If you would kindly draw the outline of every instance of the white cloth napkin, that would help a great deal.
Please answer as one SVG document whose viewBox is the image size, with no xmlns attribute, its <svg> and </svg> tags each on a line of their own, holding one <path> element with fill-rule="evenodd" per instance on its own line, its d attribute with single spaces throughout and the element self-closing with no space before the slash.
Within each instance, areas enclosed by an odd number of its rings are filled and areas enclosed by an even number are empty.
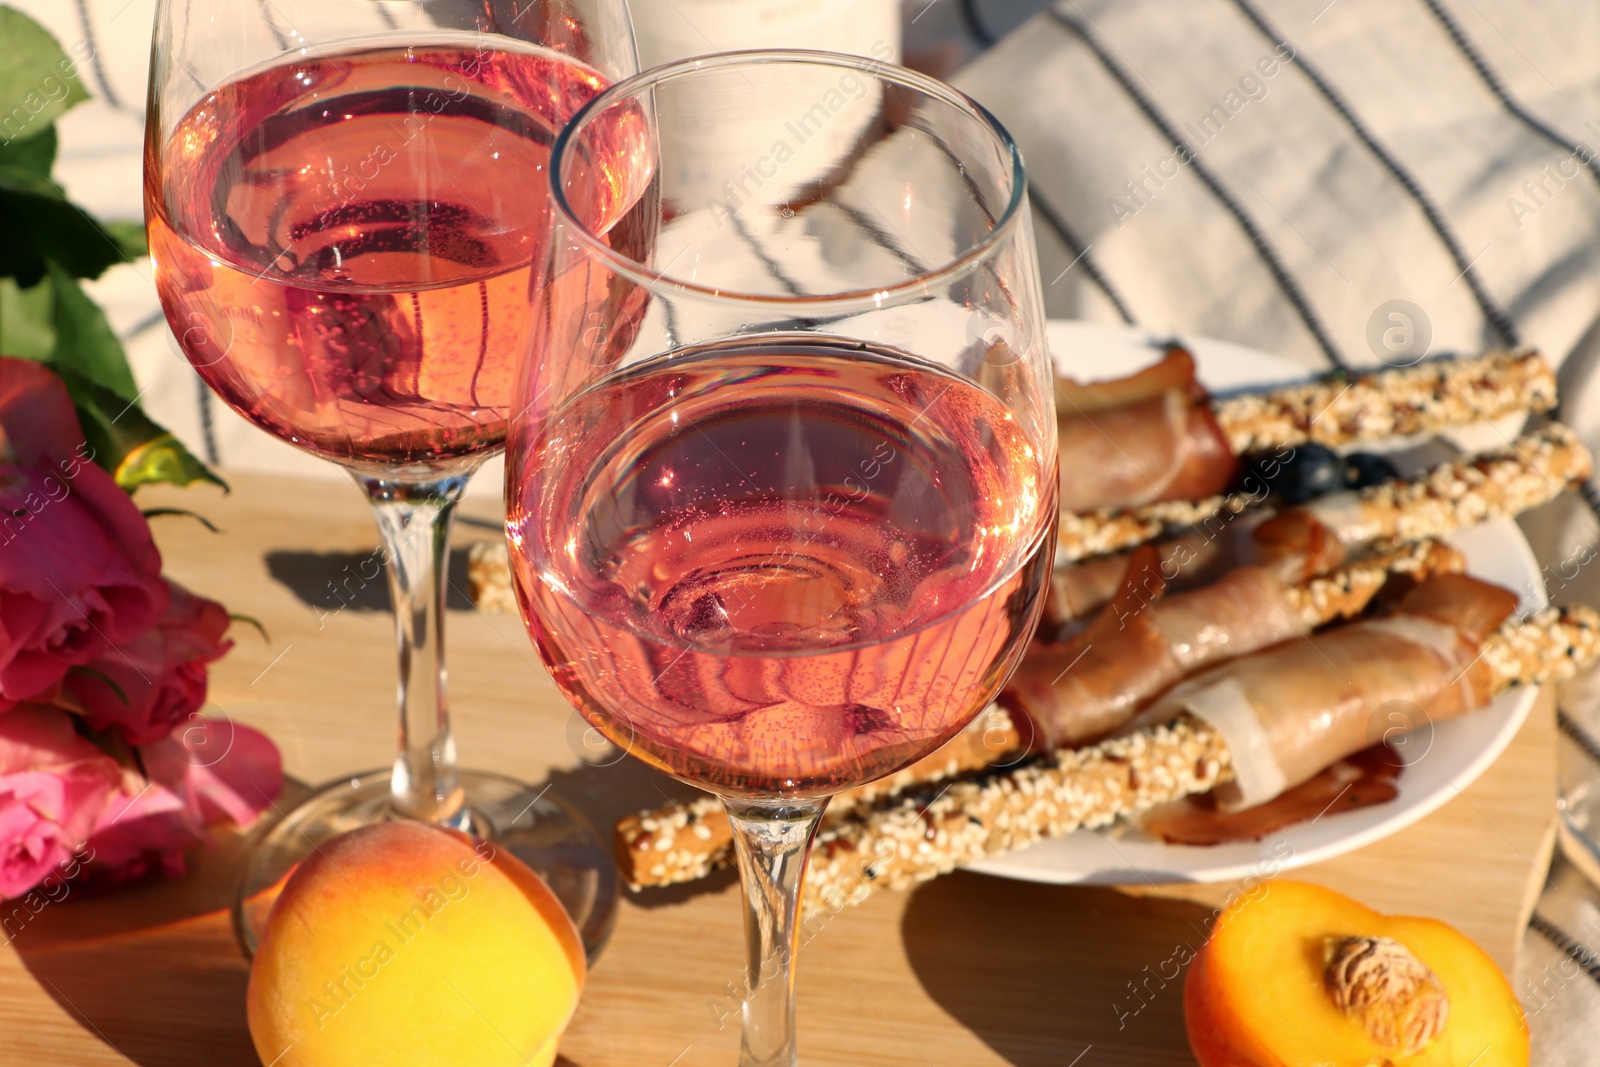
<svg viewBox="0 0 1600 1067">
<path fill-rule="evenodd" d="M 1600 946 L 1600 900 L 1592 883 L 1570 863 L 1558 856 L 1549 874 L 1549 880 L 1524 939 L 1518 963 L 1515 987 L 1527 1015 L 1532 1041 L 1533 1063 L 1541 1067 L 1587 1067 L 1595 1062 L 1595 1045 L 1600 1033 L 1600 959 L 1594 946 Z"/>
<path fill-rule="evenodd" d="M 1369 328 L 1374 311 L 1393 299 L 1417 303 L 1429 322 L 1433 351 L 1472 351 L 1504 340 L 1497 322 L 1560 361 L 1582 346 L 1600 307 L 1600 173 L 1570 160 L 1563 186 L 1554 181 L 1580 140 L 1600 150 L 1600 7 L 1583 0 L 1334 0 L 1064 0 L 961 71 L 955 82 L 993 110 L 1019 140 L 1033 177 L 1037 210 L 1066 222 L 1071 244 L 1041 217 L 1043 273 L 1052 314 L 1113 321 L 1125 314 L 1143 324 L 1224 337 L 1324 367 L 1330 352 L 1354 366 L 1377 362 Z M 1518 118 L 1494 94 L 1490 81 L 1559 137 L 1559 146 Z M 1471 54 L 1450 38 L 1453 27 L 1471 44 Z"/>
<path fill-rule="evenodd" d="M 1595 888 L 1600 878 L 1600 673 L 1597 669 L 1561 688 L 1558 717 L 1561 733 L 1559 745 L 1561 855 L 1555 861 L 1524 938 L 1514 984 L 1528 1017 L 1537 1065 L 1593 1064 L 1595 1042 L 1600 1036 L 1600 892 Z"/>
</svg>

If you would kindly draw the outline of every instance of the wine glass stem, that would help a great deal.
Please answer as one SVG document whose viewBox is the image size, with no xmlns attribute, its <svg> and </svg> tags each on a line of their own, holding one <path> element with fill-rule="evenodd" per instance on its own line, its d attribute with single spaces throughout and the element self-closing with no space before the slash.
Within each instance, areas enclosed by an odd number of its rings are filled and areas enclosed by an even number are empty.
<svg viewBox="0 0 1600 1067">
<path fill-rule="evenodd" d="M 792 1067 L 796 1064 L 794 971 L 798 929 L 797 918 L 810 846 L 827 800 L 766 803 L 724 800 L 732 824 L 746 908 L 747 992 L 743 1006 L 741 1067 Z"/>
<path fill-rule="evenodd" d="M 447 707 L 443 623 L 450 526 L 454 507 L 468 481 L 468 473 L 431 481 L 398 481 L 356 476 L 373 507 L 382 536 L 395 621 L 399 667 L 398 696 L 399 710 L 398 749 L 391 780 L 392 805 L 399 815 L 465 830 L 470 828 L 470 813 L 465 806 Z"/>
</svg>

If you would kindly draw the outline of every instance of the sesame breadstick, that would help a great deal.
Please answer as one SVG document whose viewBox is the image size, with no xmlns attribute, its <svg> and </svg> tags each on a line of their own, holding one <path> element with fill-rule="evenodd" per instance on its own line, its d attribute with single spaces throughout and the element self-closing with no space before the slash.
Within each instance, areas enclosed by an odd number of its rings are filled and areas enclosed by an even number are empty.
<svg viewBox="0 0 1600 1067">
<path fill-rule="evenodd" d="M 1308 383 L 1226 397 L 1213 403 L 1213 411 L 1236 455 L 1314 442 L 1335 447 L 1360 441 L 1431 433 L 1447 427 L 1494 419 L 1515 411 L 1548 411 L 1556 402 L 1556 381 L 1553 371 L 1536 351 L 1495 351 L 1474 358 L 1432 360 L 1409 367 L 1384 369 L 1348 377 L 1332 376 Z"/>
<path fill-rule="evenodd" d="M 1084 828 L 1100 827 L 1158 804 L 1203 792 L 1232 779 L 1232 763 L 1226 744 L 1213 728 L 1185 712 L 1169 723 L 1079 749 L 1039 757 L 1017 767 L 964 778 L 946 786 L 920 787 L 819 833 L 807 875 L 806 910 L 813 914 L 859 902 L 877 887 L 903 889 L 981 859 Z M 1494 671 L 1497 692 L 1515 686 L 1565 680 L 1600 657 L 1600 616 L 1588 607 L 1545 611 L 1526 621 L 1510 621 L 1483 642 L 1483 655 Z"/>
<path fill-rule="evenodd" d="M 1333 519 L 1342 542 L 1389 537 L 1409 539 L 1438 536 L 1500 516 L 1512 515 L 1546 502 L 1590 474 L 1592 466 L 1591 454 L 1568 427 L 1552 422 L 1535 432 L 1521 436 L 1504 448 L 1443 463 L 1410 479 L 1393 480 L 1352 493 L 1339 493 L 1304 506 L 1316 516 Z M 1113 510 L 1061 517 L 1057 557 L 1071 562 L 1133 547 L 1180 527 L 1215 527 L 1218 531 L 1240 513 L 1267 501 L 1267 494 L 1232 493 L 1200 501 L 1163 503 L 1126 511 Z"/>
<path fill-rule="evenodd" d="M 492 541 L 476 542 L 469 546 L 467 553 L 467 575 L 470 599 L 479 610 L 489 614 L 514 613 L 518 610 L 510 576 L 508 546 L 502 538 Z"/>
<path fill-rule="evenodd" d="M 1439 465 L 1415 477 L 1373 486 L 1354 495 L 1355 508 L 1346 511 L 1344 501 L 1328 498 L 1305 505 L 1307 510 L 1336 529 L 1345 545 L 1389 536 L 1409 540 L 1442 535 L 1501 516 L 1517 515 L 1547 501 L 1590 476 L 1592 456 L 1570 428 L 1553 422 L 1538 431 L 1522 436 L 1503 449 Z"/>
<path fill-rule="evenodd" d="M 1122 815 L 1210 789 L 1232 777 L 1229 752 L 1219 733 L 1186 713 L 1170 723 L 1078 749 L 1063 750 L 1012 768 L 960 779 L 946 786 L 931 785 L 902 793 L 895 800 L 819 833 L 807 872 L 807 912 L 859 903 L 877 886 L 902 889 L 979 859 L 1083 828 L 1106 825 Z"/>
<path fill-rule="evenodd" d="M 1440 541 L 1425 539 L 1412 543 L 1405 543 L 1372 553 L 1359 560 L 1286 588 L 1287 597 L 1309 630 L 1332 622 L 1353 618 L 1366 610 L 1376 596 L 1393 577 L 1401 575 L 1418 582 L 1432 575 L 1465 572 L 1466 560 L 1459 550 Z"/>
<path fill-rule="evenodd" d="M 624 882 L 635 888 L 675 884 L 704 877 L 730 863 L 731 833 L 720 799 L 707 795 L 619 819 L 615 829 L 615 847 Z M 1395 546 L 1290 588 L 1290 598 L 1309 629 L 1360 614 L 1392 575 L 1403 575 L 1419 581 L 1431 574 L 1461 572 L 1465 563 L 1459 551 L 1436 541 Z M 904 771 L 833 798 L 826 817 L 826 826 L 875 799 L 1020 759 L 1029 746 L 1011 715 L 1003 707 L 991 706 L 951 743 Z"/>
<path fill-rule="evenodd" d="M 675 802 L 619 819 L 614 830 L 614 848 L 624 883 L 635 889 L 697 880 L 731 863 L 732 832 L 721 799 L 705 793 L 690 800 Z M 826 817 L 829 821 L 846 815 L 852 808 L 910 787 L 989 768 L 995 764 L 1022 758 L 1028 746 L 1008 711 L 992 704 L 952 741 L 902 771 L 832 798 Z"/>
<path fill-rule="evenodd" d="M 722 800 L 712 794 L 701 794 L 689 800 L 669 804 L 619 819 L 615 826 L 613 838 L 615 855 L 623 883 L 634 889 L 653 886 L 664 886 L 699 880 L 731 863 L 732 831 Z"/>
</svg>

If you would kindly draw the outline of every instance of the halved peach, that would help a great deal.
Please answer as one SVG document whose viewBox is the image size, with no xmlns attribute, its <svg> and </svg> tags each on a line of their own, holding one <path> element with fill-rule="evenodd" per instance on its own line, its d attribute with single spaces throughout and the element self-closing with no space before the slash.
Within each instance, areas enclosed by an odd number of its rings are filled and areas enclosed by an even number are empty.
<svg viewBox="0 0 1600 1067">
<path fill-rule="evenodd" d="M 1498 966 L 1470 939 L 1445 923 L 1427 918 L 1385 916 L 1336 891 L 1300 881 L 1271 881 L 1227 908 L 1189 969 L 1185 989 L 1185 1012 L 1189 1041 L 1201 1067 L 1524 1067 L 1529 1063 L 1528 1034 L 1522 1009 Z"/>
</svg>

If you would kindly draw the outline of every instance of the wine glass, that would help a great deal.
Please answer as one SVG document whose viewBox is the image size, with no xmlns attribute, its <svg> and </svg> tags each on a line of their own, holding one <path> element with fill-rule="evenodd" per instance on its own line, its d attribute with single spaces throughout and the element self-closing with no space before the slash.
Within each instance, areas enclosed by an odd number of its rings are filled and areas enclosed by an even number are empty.
<svg viewBox="0 0 1600 1067">
<path fill-rule="evenodd" d="M 1054 546 L 1057 487 L 1055 425 L 1040 290 L 1020 158 L 1011 140 L 984 109 L 941 82 L 867 58 L 797 51 L 731 53 L 658 68 L 605 90 L 578 113 L 553 150 L 554 236 L 535 293 L 533 356 L 521 371 L 508 448 L 508 531 L 517 597 L 533 641 L 564 694 L 605 735 L 657 767 L 725 797 L 745 890 L 748 976 L 741 1063 L 794 1064 L 793 981 L 797 904 L 808 846 L 830 794 L 891 774 L 946 743 L 996 694 L 1021 655 L 1037 620 Z"/>
<path fill-rule="evenodd" d="M 347 777 L 317 792 L 267 832 L 248 863 L 235 916 L 242 941 L 251 949 L 282 881 L 305 854 L 338 832 L 396 816 L 424 820 L 492 839 L 539 867 L 572 913 L 593 953 L 610 927 L 617 881 L 609 851 L 581 818 L 556 799 L 503 776 L 459 770 L 446 706 L 442 611 L 451 513 L 476 467 L 503 448 L 514 373 L 533 327 L 527 287 L 550 233 L 546 168 L 557 131 L 585 101 L 638 66 L 624 0 L 550 0 L 534 5 L 506 0 L 161 0 L 156 14 L 147 131 L 146 198 L 149 239 L 162 306 L 186 356 L 214 392 L 256 427 L 347 469 L 370 500 L 380 528 L 396 620 L 399 661 L 399 752 L 392 769 Z"/>
</svg>

